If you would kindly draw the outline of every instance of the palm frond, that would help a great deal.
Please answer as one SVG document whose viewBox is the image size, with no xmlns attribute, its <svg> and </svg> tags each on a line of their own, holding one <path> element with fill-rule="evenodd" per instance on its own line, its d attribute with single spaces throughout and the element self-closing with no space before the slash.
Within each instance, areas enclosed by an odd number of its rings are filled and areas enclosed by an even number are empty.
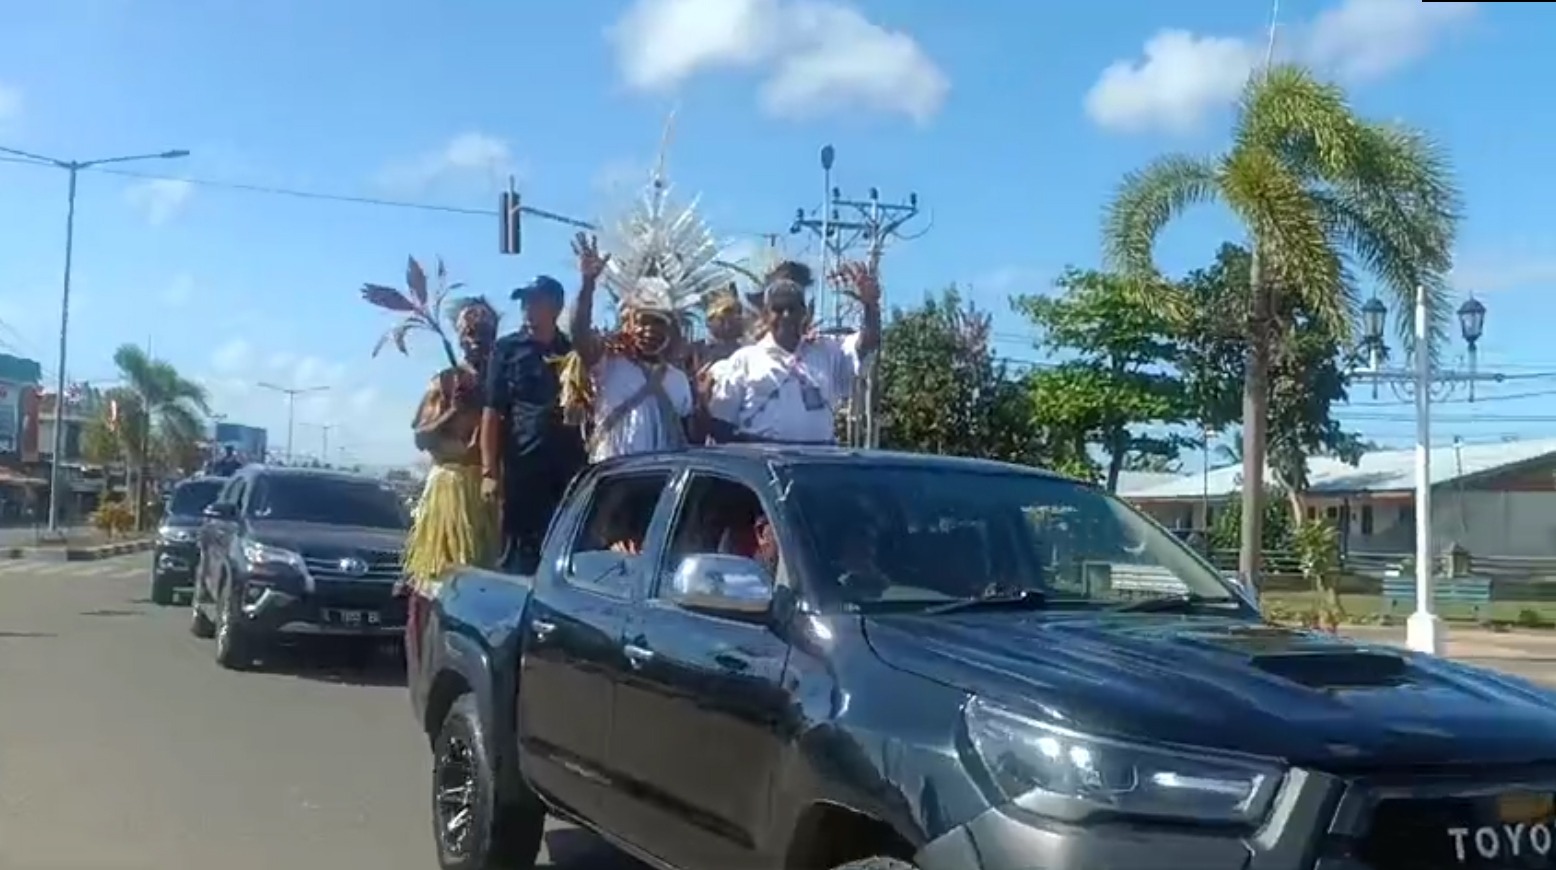
<svg viewBox="0 0 1556 870">
<path fill-rule="evenodd" d="M 1216 165 L 1204 159 L 1180 155 L 1170 155 L 1158 159 L 1142 170 L 1127 174 L 1105 214 L 1103 235 L 1105 257 L 1113 268 L 1136 274 L 1154 272 L 1153 257 L 1154 244 L 1161 230 L 1174 218 L 1193 205 L 1212 201 L 1219 196 L 1220 181 Z"/>
<path fill-rule="evenodd" d="M 1352 308 L 1348 305 L 1343 261 L 1331 244 L 1324 216 L 1301 179 L 1288 172 L 1276 153 L 1260 147 L 1240 147 L 1226 157 L 1223 164 L 1224 192 L 1227 203 L 1250 229 L 1262 269 L 1275 284 L 1301 292 L 1313 315 L 1335 335 L 1349 334 Z"/>
</svg>

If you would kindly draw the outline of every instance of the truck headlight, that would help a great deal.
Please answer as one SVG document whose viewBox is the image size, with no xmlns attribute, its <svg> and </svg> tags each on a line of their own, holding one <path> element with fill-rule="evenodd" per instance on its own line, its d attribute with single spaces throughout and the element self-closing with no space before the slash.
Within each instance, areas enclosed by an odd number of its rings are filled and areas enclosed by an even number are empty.
<svg viewBox="0 0 1556 870">
<path fill-rule="evenodd" d="M 970 744 L 985 766 L 992 782 L 1007 800 L 1038 814 L 1076 822 L 1100 813 L 1183 821 L 1248 825 L 1262 820 L 1285 773 L 1277 763 L 1252 758 L 1155 748 L 1084 735 L 1043 723 L 976 697 L 964 709 Z"/>
<path fill-rule="evenodd" d="M 250 568 L 271 567 L 283 567 L 302 572 L 306 569 L 300 555 L 292 551 L 248 540 L 241 546 L 244 558 Z"/>
</svg>

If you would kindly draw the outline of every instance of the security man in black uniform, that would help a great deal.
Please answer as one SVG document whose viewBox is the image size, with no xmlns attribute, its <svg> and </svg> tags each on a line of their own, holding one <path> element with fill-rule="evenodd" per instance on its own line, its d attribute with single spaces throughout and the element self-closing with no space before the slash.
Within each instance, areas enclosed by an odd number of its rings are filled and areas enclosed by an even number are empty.
<svg viewBox="0 0 1556 870">
<path fill-rule="evenodd" d="M 488 366 L 480 438 L 483 495 L 492 500 L 500 495 L 505 546 L 501 562 L 503 569 L 519 573 L 535 572 L 545 531 L 573 476 L 585 464 L 585 451 L 579 428 L 565 424 L 560 403 L 560 360 L 573 349 L 557 325 L 565 300 L 564 288 L 555 278 L 543 275 L 511 294 L 522 305 L 524 328 L 497 340 Z"/>
</svg>

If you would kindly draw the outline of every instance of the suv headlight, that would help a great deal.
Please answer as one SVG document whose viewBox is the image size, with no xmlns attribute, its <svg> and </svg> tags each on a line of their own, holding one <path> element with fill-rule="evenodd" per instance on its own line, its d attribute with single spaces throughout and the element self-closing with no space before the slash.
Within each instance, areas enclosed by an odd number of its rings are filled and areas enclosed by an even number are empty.
<svg viewBox="0 0 1556 870">
<path fill-rule="evenodd" d="M 252 541 L 245 541 L 242 546 L 243 557 L 250 567 L 258 567 L 265 566 L 290 568 L 300 572 L 304 571 L 304 564 L 300 555 L 292 551 Z"/>
<path fill-rule="evenodd" d="M 1019 806 L 1042 815 L 1078 822 L 1098 813 L 1222 824 L 1254 824 L 1263 818 L 1285 773 L 1276 763 L 1241 756 L 1192 753 L 1142 746 L 1085 735 L 1048 725 L 976 697 L 964 709 L 970 742 L 1002 795 Z"/>
<path fill-rule="evenodd" d="M 192 530 L 184 528 L 163 526 L 158 530 L 159 536 L 163 541 L 171 543 L 189 543 L 195 541 L 195 534 Z"/>
</svg>

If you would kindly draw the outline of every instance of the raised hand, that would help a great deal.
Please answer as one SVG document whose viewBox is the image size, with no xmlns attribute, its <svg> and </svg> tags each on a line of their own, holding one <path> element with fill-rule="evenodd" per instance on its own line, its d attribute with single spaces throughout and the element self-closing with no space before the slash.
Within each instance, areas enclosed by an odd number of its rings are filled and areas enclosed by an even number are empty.
<svg viewBox="0 0 1556 870">
<path fill-rule="evenodd" d="M 879 279 L 879 254 L 873 254 L 866 262 L 846 262 L 841 264 L 832 275 L 832 279 L 844 293 L 857 300 L 864 305 L 874 305 L 879 303 L 881 296 L 881 289 Z"/>
<path fill-rule="evenodd" d="M 610 255 L 600 253 L 596 236 L 579 231 L 572 242 L 572 249 L 578 259 L 580 275 L 584 281 L 594 281 L 602 274 L 610 260 Z"/>
</svg>

